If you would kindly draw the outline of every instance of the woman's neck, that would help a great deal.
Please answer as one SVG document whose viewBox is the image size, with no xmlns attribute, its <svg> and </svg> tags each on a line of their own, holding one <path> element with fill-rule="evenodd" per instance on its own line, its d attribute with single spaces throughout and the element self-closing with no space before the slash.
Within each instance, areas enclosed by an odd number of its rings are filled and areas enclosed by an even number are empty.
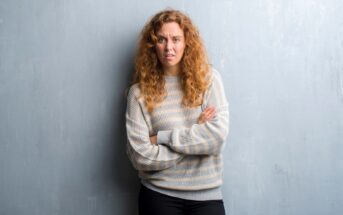
<svg viewBox="0 0 343 215">
<path fill-rule="evenodd" d="M 172 67 L 165 68 L 164 67 L 163 72 L 166 76 L 176 76 L 178 75 L 180 70 L 179 66 L 174 66 Z"/>
</svg>

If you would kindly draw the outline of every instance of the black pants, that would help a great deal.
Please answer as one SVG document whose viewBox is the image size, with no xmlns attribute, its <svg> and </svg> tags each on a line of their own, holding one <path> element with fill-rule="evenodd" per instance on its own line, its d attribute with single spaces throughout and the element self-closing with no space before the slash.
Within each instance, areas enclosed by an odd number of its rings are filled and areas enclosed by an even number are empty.
<svg viewBox="0 0 343 215">
<path fill-rule="evenodd" d="M 145 187 L 146 186 L 141 185 L 139 196 L 139 215 L 201 215 L 225 215 L 225 210 L 224 205 L 222 200 L 215 200 L 201 201 L 187 200 L 166 195 L 152 190 Z"/>
</svg>

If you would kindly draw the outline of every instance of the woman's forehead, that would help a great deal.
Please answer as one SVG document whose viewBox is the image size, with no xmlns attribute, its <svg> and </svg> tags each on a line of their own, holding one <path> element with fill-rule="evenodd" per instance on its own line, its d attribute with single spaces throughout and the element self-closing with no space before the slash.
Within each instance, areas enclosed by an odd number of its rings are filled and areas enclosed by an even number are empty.
<svg viewBox="0 0 343 215">
<path fill-rule="evenodd" d="M 161 27 L 157 32 L 158 35 L 165 36 L 172 36 L 170 37 L 179 36 L 183 36 L 184 34 L 183 30 L 180 27 L 178 23 L 174 22 L 169 22 L 171 23 L 166 23 L 161 26 Z"/>
</svg>

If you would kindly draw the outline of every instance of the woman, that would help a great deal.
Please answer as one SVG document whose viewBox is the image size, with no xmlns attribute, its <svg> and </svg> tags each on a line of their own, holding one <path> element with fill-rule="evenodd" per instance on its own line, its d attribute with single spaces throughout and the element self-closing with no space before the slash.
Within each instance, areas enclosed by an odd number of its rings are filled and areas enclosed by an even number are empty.
<svg viewBox="0 0 343 215">
<path fill-rule="evenodd" d="M 222 184 L 223 167 L 222 152 L 228 132 L 229 117 L 228 106 L 220 74 L 209 66 L 205 51 L 198 31 L 187 16 L 179 11 L 173 10 L 166 10 L 156 14 L 145 26 L 142 30 L 135 62 L 136 70 L 133 79 L 133 84 L 130 88 L 127 99 L 126 126 L 128 139 L 127 144 L 127 154 L 133 165 L 138 171 L 141 182 L 141 187 L 139 195 L 139 214 L 143 215 L 166 214 L 208 214 L 214 212 L 218 215 L 225 214 L 220 185 Z"/>
</svg>

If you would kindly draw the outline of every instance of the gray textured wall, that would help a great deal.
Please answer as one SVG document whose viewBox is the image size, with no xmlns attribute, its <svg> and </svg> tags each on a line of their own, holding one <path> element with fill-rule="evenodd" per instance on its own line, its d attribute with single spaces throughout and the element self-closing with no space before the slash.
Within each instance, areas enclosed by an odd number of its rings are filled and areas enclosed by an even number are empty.
<svg viewBox="0 0 343 215">
<path fill-rule="evenodd" d="M 186 11 L 198 26 L 206 44 L 212 63 L 223 75 L 230 106 L 231 128 L 225 153 L 224 197 L 227 213 L 234 215 L 304 215 L 338 215 L 343 213 L 343 17 L 343 4 L 341 0 L 265 0 L 251 1 L 243 0 L 191 1 L 128 1 L 34 0 L 0 0 L 0 215 L 25 214 L 29 215 L 136 214 L 137 194 L 139 181 L 125 154 L 125 132 L 124 123 L 125 99 L 123 95 L 133 69 L 132 61 L 137 35 L 145 22 L 154 13 L 169 6 Z"/>
</svg>

